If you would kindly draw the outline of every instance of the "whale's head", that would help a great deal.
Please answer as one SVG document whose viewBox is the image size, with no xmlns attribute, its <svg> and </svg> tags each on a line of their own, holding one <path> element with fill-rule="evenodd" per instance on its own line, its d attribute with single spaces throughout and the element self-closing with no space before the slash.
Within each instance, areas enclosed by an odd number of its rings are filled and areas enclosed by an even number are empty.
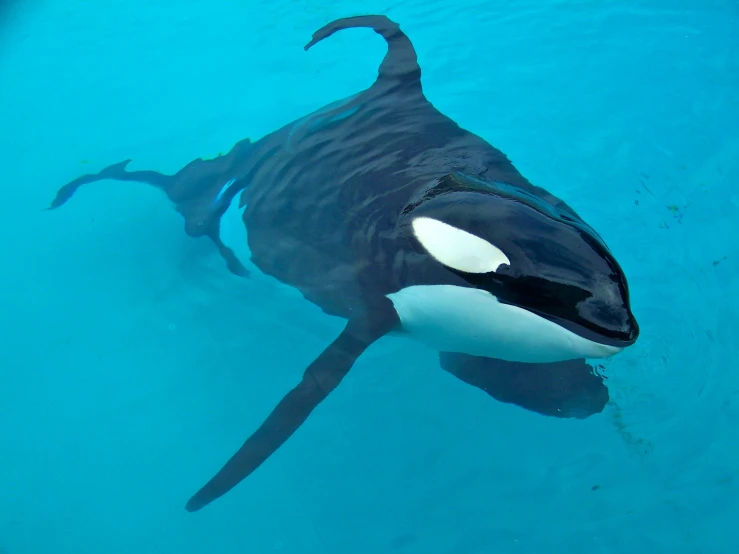
<svg viewBox="0 0 739 554">
<path fill-rule="evenodd" d="M 442 341 L 438 346 L 466 353 L 519 361 L 541 362 L 583 357 L 601 358 L 610 356 L 635 342 L 639 334 L 639 327 L 631 309 L 628 283 L 622 268 L 598 234 L 566 206 L 559 208 L 521 187 L 453 173 L 406 208 L 401 217 L 401 226 L 414 252 L 424 258 L 424 267 L 435 275 L 449 274 L 451 280 L 438 283 L 426 282 L 420 287 L 410 287 L 392 297 L 406 326 L 430 337 L 426 342 Z M 436 311 L 440 320 L 431 322 L 428 318 Z M 441 330 L 445 321 L 456 329 Z"/>
</svg>

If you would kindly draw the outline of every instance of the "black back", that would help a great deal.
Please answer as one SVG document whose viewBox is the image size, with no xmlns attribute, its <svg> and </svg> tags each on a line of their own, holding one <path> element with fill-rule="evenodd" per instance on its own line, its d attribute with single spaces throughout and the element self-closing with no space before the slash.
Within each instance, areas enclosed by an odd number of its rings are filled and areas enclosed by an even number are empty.
<svg viewBox="0 0 739 554">
<path fill-rule="evenodd" d="M 256 142 L 251 152 L 253 166 L 245 175 L 241 202 L 246 204 L 245 219 L 253 262 L 263 271 L 300 290 L 304 296 L 330 314 L 346 317 L 362 308 L 366 299 L 385 295 L 409 285 L 428 282 L 471 286 L 447 271 L 426 266 L 419 271 L 420 257 L 413 251 L 399 224 L 399 217 L 408 205 L 453 172 L 509 183 L 580 220 L 569 206 L 524 178 L 503 153 L 438 111 L 424 96 L 421 84 L 421 72 L 412 43 L 395 23 L 382 16 L 367 16 L 339 20 L 316 33 L 306 49 L 338 30 L 351 27 L 370 27 L 386 39 L 389 48 L 372 87 L 290 124 Z"/>
</svg>

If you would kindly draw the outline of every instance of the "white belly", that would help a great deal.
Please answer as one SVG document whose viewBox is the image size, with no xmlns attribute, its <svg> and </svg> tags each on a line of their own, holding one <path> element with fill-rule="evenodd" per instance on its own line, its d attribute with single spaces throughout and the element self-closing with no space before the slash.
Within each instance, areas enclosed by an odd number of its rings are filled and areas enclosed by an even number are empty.
<svg viewBox="0 0 739 554">
<path fill-rule="evenodd" d="M 580 336 L 522 308 L 500 303 L 495 296 L 483 290 L 447 285 L 432 285 L 428 286 L 413 286 L 389 295 L 399 315 L 403 329 L 413 338 L 436 350 L 455 352 L 519 362 L 538 363 L 554 362 L 578 358 L 605 358 L 618 353 L 621 348 L 596 343 Z"/>
<path fill-rule="evenodd" d="M 236 195 L 232 200 L 226 212 L 221 216 L 219 235 L 223 243 L 227 246 L 232 249 L 235 255 L 244 266 L 250 266 L 251 253 L 248 245 L 246 227 L 242 218 L 245 206 L 239 208 L 240 195 Z"/>
</svg>

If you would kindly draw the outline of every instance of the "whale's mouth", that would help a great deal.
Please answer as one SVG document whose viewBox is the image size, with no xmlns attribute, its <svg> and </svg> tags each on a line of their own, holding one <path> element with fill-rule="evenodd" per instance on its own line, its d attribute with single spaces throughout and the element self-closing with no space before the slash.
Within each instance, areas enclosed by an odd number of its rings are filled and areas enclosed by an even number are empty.
<svg viewBox="0 0 739 554">
<path fill-rule="evenodd" d="M 638 338 L 640 333 L 638 324 L 633 316 L 629 316 L 629 320 L 626 330 L 599 329 L 595 330 L 588 326 L 564 318 L 538 312 L 536 313 L 542 317 L 579 336 L 595 343 L 620 349 L 626 348 L 634 344 Z"/>
<path fill-rule="evenodd" d="M 507 275 L 507 270 L 505 266 L 494 274 L 468 274 L 454 270 L 450 270 L 472 286 L 489 292 L 498 298 L 500 302 L 524 309 L 572 333 L 593 343 L 621 350 L 634 344 L 639 335 L 639 327 L 627 304 L 618 302 L 604 302 L 593 298 L 591 293 L 579 287 L 533 276 L 517 277 Z"/>
</svg>

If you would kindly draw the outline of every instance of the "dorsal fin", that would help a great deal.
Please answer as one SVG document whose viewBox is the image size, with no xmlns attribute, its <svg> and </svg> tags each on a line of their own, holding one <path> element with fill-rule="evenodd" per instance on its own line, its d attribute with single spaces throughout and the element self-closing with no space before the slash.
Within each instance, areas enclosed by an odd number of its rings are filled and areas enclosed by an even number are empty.
<svg viewBox="0 0 739 554">
<path fill-rule="evenodd" d="M 400 86 L 421 91 L 421 71 L 413 44 L 397 23 L 382 15 L 365 15 L 338 19 L 329 23 L 314 33 L 311 41 L 304 47 L 306 51 L 322 40 L 341 30 L 351 28 L 370 28 L 383 37 L 387 42 L 388 50 L 379 68 L 377 83 L 391 81 L 394 86 Z"/>
</svg>

